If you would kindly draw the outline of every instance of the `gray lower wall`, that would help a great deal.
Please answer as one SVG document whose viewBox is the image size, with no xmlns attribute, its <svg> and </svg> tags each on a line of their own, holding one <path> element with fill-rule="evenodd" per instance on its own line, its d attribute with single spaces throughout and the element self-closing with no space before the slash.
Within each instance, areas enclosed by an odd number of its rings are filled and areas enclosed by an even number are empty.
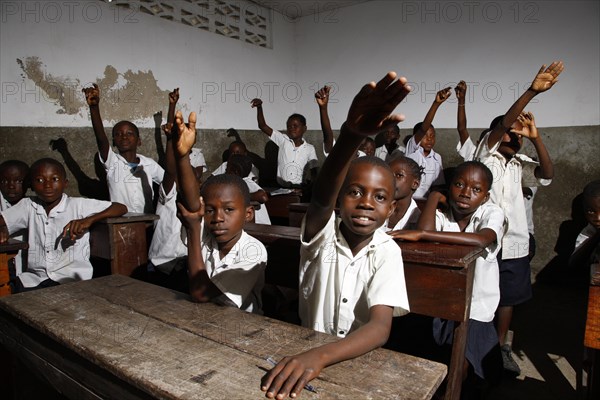
<svg viewBox="0 0 600 400">
<path fill-rule="evenodd" d="M 538 249 L 533 264 L 534 271 L 538 273 L 555 255 L 554 248 L 561 224 L 571 219 L 571 203 L 589 181 L 600 178 L 600 164 L 597 157 L 600 152 L 600 126 L 583 126 L 540 129 L 555 166 L 555 178 L 551 186 L 539 189 L 534 205 L 534 218 Z M 16 158 L 29 163 L 43 157 L 52 157 L 65 162 L 62 155 L 50 147 L 50 140 L 62 138 L 66 141 L 68 150 L 85 175 L 92 179 L 97 179 L 93 161 L 97 149 L 91 128 L 0 127 L 0 160 Z M 196 146 L 202 149 L 207 162 L 209 173 L 220 165 L 222 153 L 233 139 L 227 136 L 225 130 L 200 130 Z M 261 177 L 273 177 L 277 151 L 269 151 L 268 138 L 261 131 L 238 131 L 249 150 L 264 159 L 267 153 L 267 161 L 260 165 Z M 446 167 L 455 165 L 461 161 L 455 150 L 458 136 L 455 129 L 438 129 L 436 149 L 442 156 Z M 155 129 L 141 129 L 142 144 L 138 152 L 158 160 L 156 133 Z M 74 196 L 93 194 L 100 187 L 95 181 L 83 182 L 81 190 L 73 173 L 68 171 L 70 182 L 67 193 Z M 321 162 L 323 158 L 322 149 L 322 135 L 320 131 L 308 131 L 304 138 L 315 146 Z M 525 144 L 523 152 L 529 155 L 535 155 L 531 144 Z M 471 129 L 471 137 L 476 140 L 482 129 Z M 409 134 L 411 130 L 402 130 L 401 137 Z"/>
</svg>

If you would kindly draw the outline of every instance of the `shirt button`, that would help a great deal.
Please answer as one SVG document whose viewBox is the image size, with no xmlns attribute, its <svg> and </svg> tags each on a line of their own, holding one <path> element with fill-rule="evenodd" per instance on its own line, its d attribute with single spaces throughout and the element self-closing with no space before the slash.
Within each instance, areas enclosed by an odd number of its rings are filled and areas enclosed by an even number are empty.
<svg viewBox="0 0 600 400">
<path fill-rule="evenodd" d="M 350 265 L 350 266 L 354 266 L 354 262 L 353 261 Z"/>
<path fill-rule="evenodd" d="M 347 303 L 348 299 L 347 301 L 347 298 L 343 298 L 342 301 L 343 303 Z"/>
<path fill-rule="evenodd" d="M 341 329 L 338 333 L 341 335 L 345 334 L 346 333 L 342 330 Z"/>
</svg>

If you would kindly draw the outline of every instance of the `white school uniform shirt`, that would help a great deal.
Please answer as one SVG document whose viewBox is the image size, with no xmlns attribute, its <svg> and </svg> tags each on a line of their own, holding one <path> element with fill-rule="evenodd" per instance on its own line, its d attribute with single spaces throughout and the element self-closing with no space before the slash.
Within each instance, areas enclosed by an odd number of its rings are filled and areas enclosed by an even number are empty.
<svg viewBox="0 0 600 400">
<path fill-rule="evenodd" d="M 534 231 L 533 210 L 533 205 L 534 199 L 538 189 L 538 187 L 531 187 L 529 188 L 532 192 L 532 196 L 528 198 L 524 196 L 524 201 L 526 213 L 528 229 L 528 232 L 532 235 L 534 235 Z"/>
<path fill-rule="evenodd" d="M 456 149 L 457 153 L 462 157 L 465 162 L 474 160 L 473 159 L 477 148 L 473 142 L 470 137 L 466 139 L 465 143 L 461 144 L 460 139 L 457 144 Z"/>
<path fill-rule="evenodd" d="M 138 166 L 133 170 L 124 158 L 109 148 L 107 160 L 103 160 L 99 153 L 99 158 L 107 172 L 107 179 L 111 202 L 118 202 L 127 206 L 128 212 L 135 213 L 153 213 L 153 182 L 159 184 L 163 181 L 164 171 L 158 163 L 151 159 L 142 155 L 136 154 L 140 161 Z"/>
<path fill-rule="evenodd" d="M 257 210 L 255 210 L 255 223 L 260 224 L 272 225 L 271 224 L 270 218 L 265 204 L 260 204 L 260 208 Z M 255 193 L 262 189 L 250 176 L 246 176 L 248 177 L 242 178 L 247 185 L 250 193 Z"/>
<path fill-rule="evenodd" d="M 189 153 L 190 163 L 193 168 L 202 167 L 202 171 L 204 174 L 207 170 L 207 168 L 205 158 L 202 152 L 199 148 L 192 148 L 190 154 Z"/>
<path fill-rule="evenodd" d="M 285 186 L 291 184 L 295 184 L 299 185 L 303 183 L 304 176 L 308 173 L 310 169 L 317 167 L 318 162 L 314 146 L 304 140 L 300 146 L 296 147 L 293 141 L 286 135 L 274 129 L 269 139 L 279 147 L 278 153 L 277 172 L 277 180 L 280 185 Z"/>
<path fill-rule="evenodd" d="M 483 322 L 488 322 L 492 321 L 500 299 L 499 276 L 499 268 L 497 260 L 497 254 L 500 249 L 500 244 L 505 231 L 505 218 L 504 213 L 500 207 L 488 201 L 480 206 L 474 213 L 464 231 L 468 233 L 476 233 L 485 228 L 493 230 L 496 234 L 496 241 L 484 249 L 484 253 L 476 259 L 472 292 L 470 314 L 468 318 Z M 446 232 L 461 232 L 459 225 L 454 219 L 452 212 L 446 214 L 436 209 L 436 230 Z"/>
<path fill-rule="evenodd" d="M 202 255 L 207 273 L 212 282 L 218 287 L 227 299 L 236 304 L 237 307 L 245 311 L 262 314 L 262 300 L 261 293 L 264 286 L 264 273 L 267 261 L 267 251 L 262 243 L 242 230 L 242 235 L 238 241 L 224 258 L 220 258 L 217 241 L 202 227 Z M 218 298 L 214 301 L 219 302 Z"/>
<path fill-rule="evenodd" d="M 393 158 L 398 155 L 403 155 L 406 151 L 405 147 L 401 145 L 397 148 L 390 154 L 386 146 L 384 145 L 383 145 L 376 148 L 374 156 L 379 158 L 386 162 L 387 162 Z"/>
<path fill-rule="evenodd" d="M 14 259 L 15 265 L 15 275 L 20 275 L 23 270 L 23 266 L 26 265 L 26 253 L 20 249 Z M 17 232 L 11 235 L 10 238 L 26 242 L 27 240 L 27 230 L 22 230 L 21 232 Z M 4 211 L 12 207 L 12 206 L 3 196 L 0 191 L 0 212 Z"/>
<path fill-rule="evenodd" d="M 575 246 L 575 250 L 579 249 L 579 247 L 583 245 L 585 242 L 596 234 L 597 230 L 594 226 L 588 223 L 584 228 L 578 235 L 576 239 Z"/>
<path fill-rule="evenodd" d="M 370 242 L 354 256 L 339 229 L 340 219 L 333 213 L 324 228 L 308 242 L 303 239 L 306 219 L 302 222 L 301 232 L 299 313 L 303 326 L 319 331 L 343 337 L 368 322 L 370 308 L 376 305 L 385 305 L 394 307 L 394 315 L 398 316 L 408 313 L 409 307 L 401 251 L 399 247 L 390 236 L 378 229 L 374 233 Z"/>
<path fill-rule="evenodd" d="M 411 202 L 403 217 L 392 227 L 388 225 L 389 223 L 389 219 L 385 221 L 384 225 L 380 228 L 385 232 L 396 230 L 409 229 L 415 229 L 421 212 L 417 204 L 414 199 L 411 199 Z"/>
<path fill-rule="evenodd" d="M 437 185 L 441 185 L 445 183 L 443 172 L 442 157 L 432 149 L 429 154 L 430 155 L 425 156 L 423 148 L 415 142 L 413 135 L 407 143 L 406 157 L 413 159 L 419 166 L 423 168 L 423 173 L 419 186 L 413 195 L 414 198 L 419 199 L 425 199 L 427 196 L 431 187 Z"/>
<path fill-rule="evenodd" d="M 216 175 L 225 174 L 226 172 L 228 162 L 226 161 L 221 164 L 215 171 L 213 171 L 211 175 Z M 251 171 L 248 176 L 250 178 L 254 181 L 258 181 L 258 170 L 252 163 L 252 167 Z"/>
<path fill-rule="evenodd" d="M 529 250 L 529 234 L 524 199 L 522 193 L 522 186 L 532 187 L 537 186 L 548 186 L 552 181 L 548 179 L 536 179 L 534 172 L 539 163 L 524 155 L 518 153 L 507 163 L 505 158 L 498 151 L 499 141 L 491 150 L 488 146 L 489 132 L 479 143 L 475 156 L 475 160 L 479 160 L 491 170 L 494 179 L 490 192 L 490 201 L 503 209 L 508 222 L 508 227 L 502 242 L 502 259 L 514 259 L 528 256 Z"/>
<path fill-rule="evenodd" d="M 176 203 L 177 195 L 176 184 L 173 185 L 169 193 L 166 194 L 162 182 L 159 189 L 159 196 L 156 210 L 156 214 L 160 218 L 154 222 L 154 232 L 148 254 L 148 258 L 157 269 L 166 274 L 171 274 L 174 265 L 170 264 L 165 264 L 177 258 L 187 256 L 187 248 L 181 239 L 180 234 L 182 226 L 181 222 L 177 217 L 177 208 Z"/>
<path fill-rule="evenodd" d="M 43 206 L 35 199 L 25 198 L 2 214 L 10 233 L 23 229 L 28 229 L 29 234 L 28 265 L 27 271 L 22 273 L 19 277 L 24 287 L 34 287 L 48 278 L 59 283 L 91 279 L 94 270 L 89 260 L 90 251 L 89 236 L 89 231 L 74 242 L 67 238 L 62 237 L 63 228 L 72 220 L 81 219 L 100 212 L 111 206 L 111 202 L 82 198 L 71 198 L 64 193 L 59 203 L 47 215 Z"/>
</svg>

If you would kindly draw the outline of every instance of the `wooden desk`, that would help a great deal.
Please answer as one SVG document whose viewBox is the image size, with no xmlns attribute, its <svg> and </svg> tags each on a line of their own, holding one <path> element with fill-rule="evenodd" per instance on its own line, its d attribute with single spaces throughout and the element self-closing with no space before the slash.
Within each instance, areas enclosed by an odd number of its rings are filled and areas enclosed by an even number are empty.
<svg viewBox="0 0 600 400">
<path fill-rule="evenodd" d="M 126 399 L 149 398 L 174 399 L 240 399 L 265 398 L 259 387 L 261 378 L 271 365 L 264 360 L 268 355 L 276 359 L 339 339 L 315 331 L 231 308 L 191 302 L 189 296 L 120 275 L 111 275 L 104 277 L 11 296 L 0 300 L 0 342 L 21 360 L 69 398 L 77 399 L 102 398 Z M 380 349 L 364 356 L 326 368 L 312 383 L 318 393 L 302 392 L 302 398 L 377 399 L 430 399 L 444 377 L 447 368 L 441 364 L 395 352 Z"/>
<path fill-rule="evenodd" d="M 7 242 L 0 244 L 0 297 L 11 295 L 10 278 L 10 273 L 9 262 L 17 255 L 19 251 L 28 249 L 28 243 L 10 238 Z"/>
<path fill-rule="evenodd" d="M 279 225 L 289 225 L 289 211 L 288 206 L 292 203 L 296 203 L 300 202 L 301 196 L 297 194 L 293 193 L 278 195 L 273 196 L 269 196 L 269 200 L 265 203 L 269 216 L 271 219 L 272 223 Z"/>
<path fill-rule="evenodd" d="M 587 314 L 585 332 L 584 345 L 589 348 L 588 354 L 589 358 L 588 383 L 587 387 L 588 395 L 588 399 L 596 399 L 600 397 L 600 264 L 592 264 L 591 269 L 589 293 Z"/>
<path fill-rule="evenodd" d="M 146 214 L 128 213 L 120 217 L 108 218 L 93 225 L 90 237 L 90 255 L 111 261 L 111 273 L 130 276 L 138 268 L 145 269 L 148 261 L 149 235 L 148 230 L 152 229 L 152 223 L 160 217 L 154 214 Z"/>
<path fill-rule="evenodd" d="M 475 247 L 422 242 L 417 243 L 397 241 L 402 250 L 406 284 L 411 312 L 456 321 L 446 395 L 446 399 L 459 399 L 462 382 L 462 364 L 465 350 L 475 262 L 482 249 Z M 247 224 L 245 228 L 246 232 L 264 243 L 269 248 L 274 245 L 288 257 L 289 263 L 277 263 L 278 272 L 267 266 L 266 277 L 267 282 L 298 288 L 298 265 L 295 256 L 299 254 L 299 243 L 300 227 L 266 226 Z M 275 283 L 269 280 L 276 279 Z"/>
</svg>

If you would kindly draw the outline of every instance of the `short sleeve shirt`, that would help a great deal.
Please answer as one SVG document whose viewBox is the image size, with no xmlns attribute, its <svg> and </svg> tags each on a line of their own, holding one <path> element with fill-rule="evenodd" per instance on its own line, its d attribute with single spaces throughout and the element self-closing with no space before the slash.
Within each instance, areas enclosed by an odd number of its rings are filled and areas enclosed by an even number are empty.
<svg viewBox="0 0 600 400">
<path fill-rule="evenodd" d="M 287 136 L 276 130 L 271 133 L 270 139 L 279 147 L 277 169 L 277 179 L 278 183 L 284 186 L 291 184 L 297 185 L 302 184 L 304 178 L 310 169 L 316 168 L 318 164 L 318 160 L 314 146 L 305 141 L 299 146 L 295 146 L 294 142 Z"/>
</svg>

